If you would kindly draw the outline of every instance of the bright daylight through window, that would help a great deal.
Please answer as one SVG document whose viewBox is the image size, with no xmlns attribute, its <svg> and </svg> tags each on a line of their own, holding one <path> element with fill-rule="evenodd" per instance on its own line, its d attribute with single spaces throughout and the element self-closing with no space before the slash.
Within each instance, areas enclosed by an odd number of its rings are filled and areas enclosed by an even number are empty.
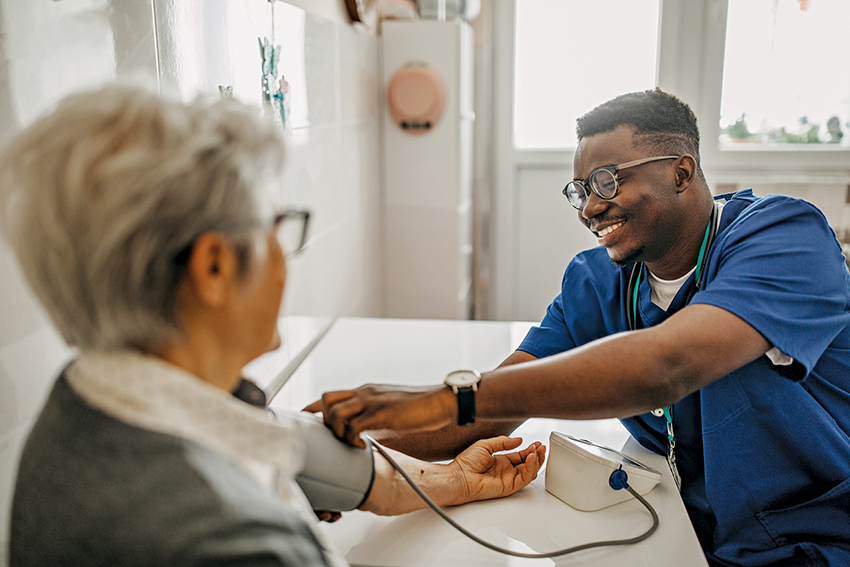
<svg viewBox="0 0 850 567">
<path fill-rule="evenodd" d="M 574 120 L 602 102 L 625 92 L 655 88 L 659 15 L 659 0 L 516 0 L 516 13 L 514 74 L 514 146 L 521 149 L 574 148 L 576 144 Z"/>
<path fill-rule="evenodd" d="M 721 109 L 720 142 L 725 149 L 767 144 L 817 144 L 811 147 L 850 147 L 850 11 L 849 0 L 729 0 Z"/>
</svg>

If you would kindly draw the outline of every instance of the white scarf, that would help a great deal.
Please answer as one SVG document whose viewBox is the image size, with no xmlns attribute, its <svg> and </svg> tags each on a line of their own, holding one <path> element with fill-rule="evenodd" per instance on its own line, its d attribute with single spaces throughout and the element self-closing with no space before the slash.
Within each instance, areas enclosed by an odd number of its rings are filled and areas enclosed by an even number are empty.
<svg viewBox="0 0 850 567">
<path fill-rule="evenodd" d="M 272 465 L 282 477 L 293 478 L 302 467 L 304 451 L 297 422 L 293 420 L 276 421 L 268 411 L 242 402 L 223 390 L 160 358 L 131 350 L 112 352 L 84 351 L 66 372 L 66 378 L 74 390 L 90 404 L 111 416 L 138 427 L 187 439 L 212 451 L 243 467 L 246 460 Z"/>
<path fill-rule="evenodd" d="M 305 451 L 298 422 L 238 400 L 229 393 L 158 357 L 131 350 L 110 352 L 83 351 L 64 374 L 74 391 L 88 403 L 112 417 L 141 428 L 186 439 L 224 457 L 247 472 L 266 488 L 276 493 L 288 505 L 298 512 L 312 530 L 332 565 L 340 567 L 348 565 L 340 554 L 330 545 L 322 532 L 316 528 L 318 521 L 307 499 L 294 480 L 303 465 Z"/>
</svg>

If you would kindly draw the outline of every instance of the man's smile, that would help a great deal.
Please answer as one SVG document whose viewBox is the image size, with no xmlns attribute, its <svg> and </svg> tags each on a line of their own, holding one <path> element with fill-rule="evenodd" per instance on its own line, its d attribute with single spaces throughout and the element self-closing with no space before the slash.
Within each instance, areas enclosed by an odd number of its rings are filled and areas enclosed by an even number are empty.
<svg viewBox="0 0 850 567">
<path fill-rule="evenodd" d="M 591 228 L 592 232 L 601 240 L 605 238 L 616 231 L 624 225 L 626 221 L 625 220 L 621 220 L 611 224 L 607 225 L 602 228 Z"/>
</svg>

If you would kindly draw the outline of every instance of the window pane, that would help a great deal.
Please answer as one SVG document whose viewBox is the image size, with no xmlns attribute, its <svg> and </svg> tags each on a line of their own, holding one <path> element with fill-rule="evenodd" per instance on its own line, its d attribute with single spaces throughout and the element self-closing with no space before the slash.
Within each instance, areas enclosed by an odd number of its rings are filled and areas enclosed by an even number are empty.
<svg viewBox="0 0 850 567">
<path fill-rule="evenodd" d="M 744 142 L 769 144 L 806 143 L 850 145 L 850 34 L 847 27 L 850 22 L 850 3 L 846 0 L 729 0 L 721 109 L 721 144 L 729 145 Z"/>
<path fill-rule="evenodd" d="M 659 0 L 516 0 L 514 122 L 514 143 L 517 148 L 575 148 L 575 119 L 599 104 L 623 93 L 654 88 L 656 81 L 657 38 L 659 17 Z"/>
</svg>

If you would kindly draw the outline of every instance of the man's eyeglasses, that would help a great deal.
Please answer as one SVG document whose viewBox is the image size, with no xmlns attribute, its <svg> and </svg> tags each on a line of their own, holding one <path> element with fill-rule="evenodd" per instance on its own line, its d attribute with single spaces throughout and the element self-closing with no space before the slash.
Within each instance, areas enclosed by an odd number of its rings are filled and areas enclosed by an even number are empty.
<svg viewBox="0 0 850 567">
<path fill-rule="evenodd" d="M 576 179 L 568 183 L 562 192 L 567 198 L 572 206 L 578 210 L 583 210 L 586 205 L 591 190 L 602 199 L 609 200 L 617 195 L 619 184 L 617 171 L 655 161 L 670 159 L 676 159 L 682 156 L 662 156 L 658 157 L 644 158 L 618 165 L 606 166 L 595 169 L 585 181 Z"/>
<path fill-rule="evenodd" d="M 310 211 L 295 209 L 288 209 L 274 216 L 274 225 L 277 237 L 287 258 L 291 257 L 302 251 L 307 240 L 307 233 L 310 215 Z"/>
</svg>

